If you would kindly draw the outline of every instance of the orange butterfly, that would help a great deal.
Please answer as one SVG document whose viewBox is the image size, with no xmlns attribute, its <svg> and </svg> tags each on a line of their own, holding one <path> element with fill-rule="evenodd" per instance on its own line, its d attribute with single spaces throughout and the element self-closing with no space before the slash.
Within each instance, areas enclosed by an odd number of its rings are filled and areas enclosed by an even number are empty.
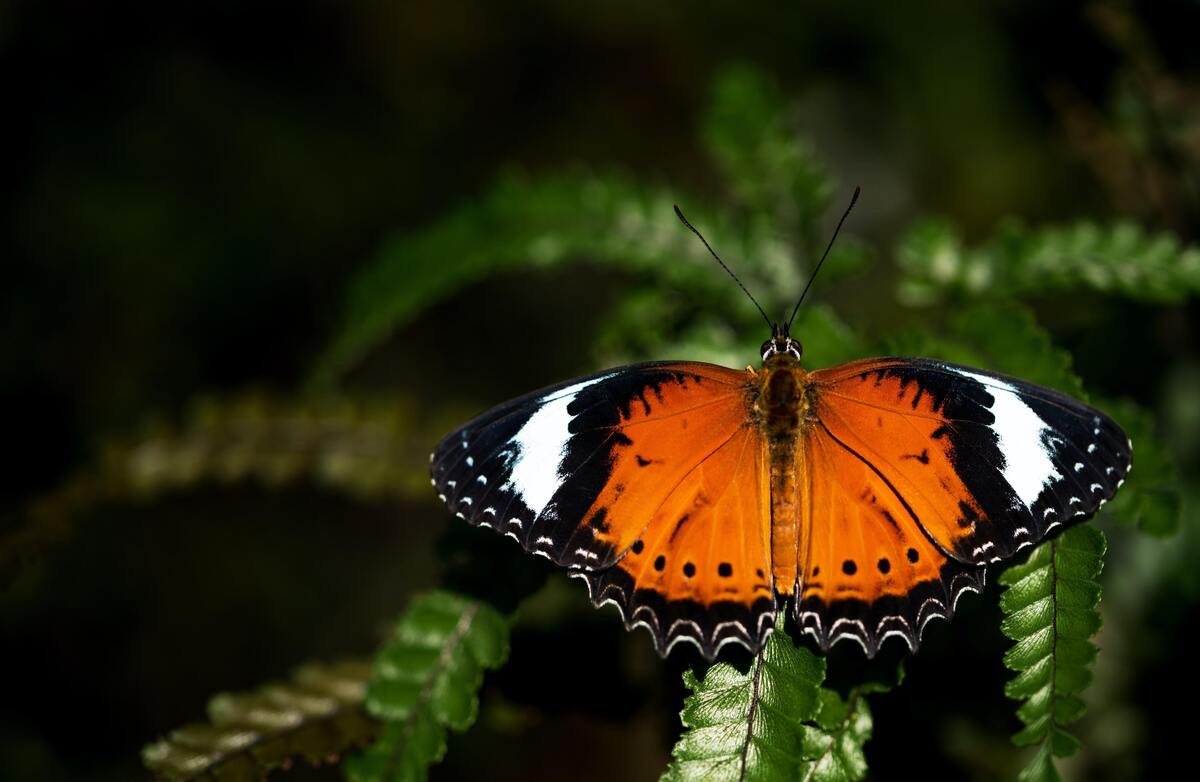
<svg viewBox="0 0 1200 782">
<path fill-rule="evenodd" d="M 1098 510 L 1120 488 L 1131 465 L 1131 443 L 1118 425 L 1098 410 L 1050 389 L 989 372 L 922 358 L 869 358 L 811 372 L 801 367 L 802 345 L 789 335 L 790 318 L 761 347 L 762 366 L 739 371 L 705 363 L 667 361 L 624 366 L 543 389 L 500 405 L 446 436 L 431 455 L 432 484 L 457 517 L 515 538 L 527 551 L 547 557 L 587 583 L 593 603 L 617 605 L 627 627 L 645 626 L 664 656 L 677 642 L 693 642 L 711 660 L 727 642 L 757 650 L 773 628 L 779 607 L 790 598 L 797 624 L 825 649 L 842 638 L 855 639 L 872 657 L 886 638 L 896 634 L 914 651 L 930 618 L 951 616 L 962 592 L 982 589 L 986 564 L 1000 561 Z"/>
</svg>

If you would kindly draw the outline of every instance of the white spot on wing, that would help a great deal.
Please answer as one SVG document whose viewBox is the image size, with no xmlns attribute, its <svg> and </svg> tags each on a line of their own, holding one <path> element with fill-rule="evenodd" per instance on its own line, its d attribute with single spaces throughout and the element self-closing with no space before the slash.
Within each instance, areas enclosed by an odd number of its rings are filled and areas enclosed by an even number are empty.
<svg viewBox="0 0 1200 782">
<path fill-rule="evenodd" d="M 996 419 L 990 428 L 997 434 L 999 451 L 1003 454 L 1005 462 L 1002 474 L 1026 507 L 1032 506 L 1045 487 L 1063 476 L 1056 470 L 1047 442 L 1051 430 L 1036 412 L 1023 401 L 1014 387 L 998 379 L 974 373 L 958 368 L 946 368 L 980 382 L 995 399 L 991 409 Z"/>
<path fill-rule="evenodd" d="M 568 430 L 572 417 L 566 410 L 580 391 L 609 377 L 604 375 L 559 390 L 545 400 L 510 441 L 515 451 L 515 457 L 509 479 L 502 488 L 515 492 L 536 517 L 540 515 L 564 479 L 561 468 L 570 434 Z"/>
</svg>

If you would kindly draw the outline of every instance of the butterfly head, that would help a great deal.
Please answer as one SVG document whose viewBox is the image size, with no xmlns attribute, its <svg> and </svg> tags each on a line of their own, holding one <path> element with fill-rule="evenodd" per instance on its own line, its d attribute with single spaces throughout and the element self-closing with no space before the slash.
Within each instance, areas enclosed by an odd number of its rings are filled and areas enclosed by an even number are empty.
<svg viewBox="0 0 1200 782">
<path fill-rule="evenodd" d="M 803 348 L 800 342 L 789 335 L 787 326 L 776 323 L 772 327 L 772 337 L 763 343 L 760 349 L 761 356 L 764 363 L 773 356 L 788 356 L 798 362 L 802 356 Z"/>
</svg>

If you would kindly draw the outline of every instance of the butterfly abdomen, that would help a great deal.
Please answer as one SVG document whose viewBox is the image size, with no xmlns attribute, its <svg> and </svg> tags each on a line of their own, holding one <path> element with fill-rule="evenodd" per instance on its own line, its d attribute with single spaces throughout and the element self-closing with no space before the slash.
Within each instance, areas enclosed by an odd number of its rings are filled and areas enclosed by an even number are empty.
<svg viewBox="0 0 1200 782">
<path fill-rule="evenodd" d="M 806 473 L 799 461 L 803 459 L 803 449 L 799 446 L 810 408 L 806 373 L 795 359 L 784 353 L 770 358 L 759 374 L 761 386 L 754 408 L 755 416 L 767 446 L 770 469 L 771 524 L 770 530 L 772 573 L 776 591 L 780 594 L 792 594 L 797 585 L 799 556 L 802 547 L 800 518 L 801 504 L 806 492 L 800 480 Z"/>
</svg>

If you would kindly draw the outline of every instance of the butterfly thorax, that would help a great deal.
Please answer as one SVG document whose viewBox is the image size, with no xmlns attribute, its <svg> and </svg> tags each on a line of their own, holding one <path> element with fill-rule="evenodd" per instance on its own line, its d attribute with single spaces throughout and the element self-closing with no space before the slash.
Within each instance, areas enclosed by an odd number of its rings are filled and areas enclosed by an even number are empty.
<svg viewBox="0 0 1200 782">
<path fill-rule="evenodd" d="M 770 543 L 774 589 L 781 594 L 791 594 L 796 587 L 801 553 L 804 549 L 800 519 L 804 487 L 800 484 L 804 474 L 803 434 L 810 418 L 812 387 L 798 357 L 788 352 L 777 352 L 767 357 L 762 368 L 755 375 L 757 394 L 752 405 L 755 420 L 767 445 L 771 504 Z"/>
</svg>

